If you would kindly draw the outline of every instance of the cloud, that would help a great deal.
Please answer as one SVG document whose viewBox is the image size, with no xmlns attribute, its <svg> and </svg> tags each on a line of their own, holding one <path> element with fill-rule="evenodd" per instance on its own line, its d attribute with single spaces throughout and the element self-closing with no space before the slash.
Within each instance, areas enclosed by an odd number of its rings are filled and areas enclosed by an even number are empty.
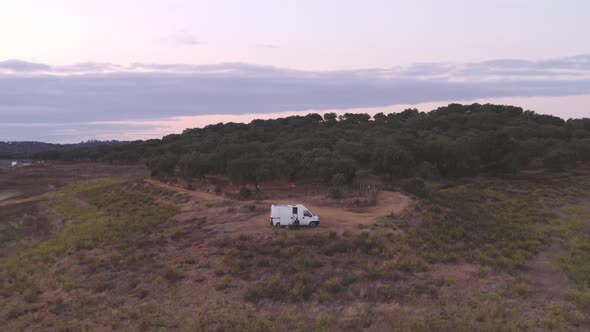
<svg viewBox="0 0 590 332">
<path fill-rule="evenodd" d="M 281 48 L 277 45 L 273 44 L 267 44 L 261 43 L 263 44 L 256 44 L 257 47 L 261 48 L 272 49 L 276 49 Z"/>
<path fill-rule="evenodd" d="M 71 65 L 61 66 L 56 66 L 52 67 L 53 72 L 58 73 L 70 74 L 71 73 L 94 73 L 115 72 L 125 70 L 125 67 L 116 64 L 105 62 L 84 62 Z"/>
<path fill-rule="evenodd" d="M 0 61 L 0 71 L 5 70 L 3 71 L 20 72 L 40 72 L 51 71 L 51 67 L 48 65 L 37 63 L 10 59 L 12 60 Z"/>
<path fill-rule="evenodd" d="M 68 135 L 68 129 L 91 128 L 91 122 L 106 134 L 124 133 L 130 122 L 157 121 L 178 117 L 209 115 L 265 114 L 288 111 L 366 108 L 381 107 L 391 105 L 488 98 L 566 96 L 590 94 L 590 56 L 582 56 L 537 61 L 519 60 L 495 60 L 468 64 L 424 63 L 403 67 L 332 71 L 306 71 L 239 63 L 230 63 L 209 65 L 136 63 L 128 65 L 89 62 L 66 66 L 53 66 L 27 63 L 15 60 L 0 62 L 0 139 L 22 135 L 39 135 L 38 124 L 57 123 L 62 127 L 43 127 L 43 135 Z M 69 132 L 72 137 L 89 138 L 96 131 L 85 129 L 77 133 Z M 106 127 L 106 123 L 126 123 L 126 125 Z M 24 127 L 9 126 L 10 123 L 31 124 Z M 9 74 L 1 74 L 1 69 L 10 70 Z"/>
<path fill-rule="evenodd" d="M 176 46 L 192 46 L 200 44 L 202 44 L 202 42 L 197 39 L 192 33 L 188 31 L 183 29 L 184 30 L 180 30 L 176 31 L 169 35 L 167 39 L 171 40 Z"/>
</svg>

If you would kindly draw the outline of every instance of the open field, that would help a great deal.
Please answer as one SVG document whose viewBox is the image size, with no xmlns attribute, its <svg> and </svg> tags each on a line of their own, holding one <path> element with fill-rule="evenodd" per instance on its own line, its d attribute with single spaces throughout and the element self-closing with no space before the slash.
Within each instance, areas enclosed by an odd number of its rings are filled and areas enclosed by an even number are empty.
<svg viewBox="0 0 590 332">
<path fill-rule="evenodd" d="M 0 173 L 16 191 L 19 183 L 29 187 L 28 195 L 9 198 L 0 209 L 0 277 L 1 325 L 10 330 L 241 330 L 251 331 L 296 330 L 338 331 L 343 330 L 417 330 L 587 330 L 590 326 L 590 252 L 590 176 L 585 172 L 523 174 L 510 179 L 474 178 L 455 183 L 432 183 L 428 198 L 412 198 L 395 191 L 379 191 L 375 206 L 346 209 L 321 198 L 321 187 L 313 196 L 267 191 L 263 200 L 236 200 L 232 195 L 214 194 L 201 187 L 191 189 L 146 178 L 143 168 L 69 164 L 27 171 L 37 175 L 36 181 L 29 180 L 31 173 L 14 174 Z M 297 200 L 321 216 L 321 226 L 314 229 L 285 230 L 268 226 L 269 204 Z M 21 202 L 14 200 L 39 196 L 37 200 Z"/>
</svg>

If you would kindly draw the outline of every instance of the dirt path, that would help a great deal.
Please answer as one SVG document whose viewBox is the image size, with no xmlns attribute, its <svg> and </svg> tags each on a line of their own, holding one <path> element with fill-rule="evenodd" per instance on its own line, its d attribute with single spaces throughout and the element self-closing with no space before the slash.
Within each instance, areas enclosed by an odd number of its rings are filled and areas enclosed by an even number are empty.
<svg viewBox="0 0 590 332">
<path fill-rule="evenodd" d="M 302 204 L 320 217 L 321 223 L 319 228 L 323 230 L 328 229 L 338 230 L 354 228 L 360 225 L 367 225 L 375 222 L 377 218 L 385 216 L 391 213 L 398 213 L 404 210 L 412 203 L 412 199 L 398 192 L 387 192 L 383 191 L 378 194 L 377 201 L 377 205 L 360 211 L 353 211 L 335 207 L 323 206 L 316 205 L 303 199 L 297 199 L 297 202 Z M 253 224 L 266 227 L 269 227 L 268 214 L 264 214 L 256 217 L 249 220 L 249 224 Z M 267 200 L 267 204 L 293 204 L 293 201 L 279 200 Z"/>
<path fill-rule="evenodd" d="M 219 196 L 212 194 L 200 191 L 190 190 L 171 185 L 164 183 L 158 181 L 153 179 L 144 179 L 144 182 L 169 190 L 188 194 L 195 198 L 196 198 L 200 201 L 221 201 L 225 199 L 221 196 Z"/>
<path fill-rule="evenodd" d="M 1 192 L 0 190 L 0 202 L 11 198 L 12 197 L 17 196 L 19 193 L 15 191 L 9 191 Z"/>
<path fill-rule="evenodd" d="M 9 199 L 1 201 L 0 202 L 0 207 L 18 204 L 30 202 L 40 200 L 46 196 L 47 195 L 44 194 L 40 195 L 26 198 L 16 199 Z"/>
<path fill-rule="evenodd" d="M 362 210 L 363 211 L 356 211 L 335 207 L 317 205 L 303 198 L 295 198 L 292 200 L 266 200 L 256 205 L 286 204 L 299 203 L 304 205 L 314 213 L 320 216 L 321 224 L 317 231 L 351 229 L 358 227 L 358 225 L 368 225 L 375 222 L 378 218 L 393 213 L 399 213 L 408 207 L 413 201 L 411 198 L 399 192 L 393 192 L 383 191 L 378 194 L 376 205 Z M 269 227 L 268 217 L 268 213 L 261 213 L 253 217 L 247 219 L 236 217 L 234 221 L 225 219 L 223 223 L 227 229 L 227 223 L 235 224 L 230 228 L 235 231 L 256 232 Z M 144 181 L 153 185 L 169 190 L 188 194 L 200 201 L 211 202 L 231 201 L 234 206 L 246 204 L 243 202 L 230 200 L 224 197 L 200 191 L 189 190 L 160 182 L 152 179 L 145 179 Z"/>
<path fill-rule="evenodd" d="M 575 285 L 567 276 L 559 266 L 559 258 L 563 251 L 563 246 L 559 239 L 554 238 L 549 246 L 539 253 L 535 258 L 530 261 L 528 266 L 527 277 L 532 280 L 536 287 L 539 291 L 538 296 L 547 300 L 561 300 L 566 298 L 571 291 L 575 289 Z"/>
</svg>

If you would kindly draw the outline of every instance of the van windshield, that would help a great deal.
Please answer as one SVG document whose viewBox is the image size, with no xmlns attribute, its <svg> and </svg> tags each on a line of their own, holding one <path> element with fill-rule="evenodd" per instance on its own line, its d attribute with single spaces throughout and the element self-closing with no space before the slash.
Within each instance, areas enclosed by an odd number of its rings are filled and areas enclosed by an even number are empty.
<svg viewBox="0 0 590 332">
<path fill-rule="evenodd" d="M 304 216 L 311 217 L 314 215 L 309 211 L 305 210 L 307 211 L 304 211 Z"/>
</svg>

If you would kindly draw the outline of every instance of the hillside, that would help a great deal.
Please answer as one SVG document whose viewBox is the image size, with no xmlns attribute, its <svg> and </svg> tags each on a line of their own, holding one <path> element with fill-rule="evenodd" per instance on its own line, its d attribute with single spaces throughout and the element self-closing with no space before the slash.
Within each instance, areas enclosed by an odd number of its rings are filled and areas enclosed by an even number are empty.
<svg viewBox="0 0 590 332">
<path fill-rule="evenodd" d="M 124 142 L 116 141 L 103 141 L 91 140 L 91 141 L 69 144 L 57 144 L 40 142 L 30 141 L 16 141 L 0 142 L 0 159 L 21 158 L 30 158 L 32 155 L 43 152 L 56 151 L 63 151 L 82 148 L 91 148 L 106 145 L 120 144 Z"/>
<path fill-rule="evenodd" d="M 0 195 L 0 290 L 1 302 L 0 323 L 6 330 L 125 330 L 270 331 L 283 330 L 352 331 L 415 330 L 588 330 L 590 258 L 588 251 L 590 170 L 581 168 L 567 172 L 547 172 L 524 174 L 506 179 L 484 177 L 466 178 L 460 181 L 428 181 L 429 193 L 425 199 L 382 189 L 376 196 L 375 204 L 362 209 L 334 205 L 335 201 L 326 198 L 327 187 L 298 183 L 294 191 L 287 182 L 261 183 L 262 193 L 258 200 L 237 200 L 239 187 L 220 177 L 209 178 L 222 188 L 217 195 L 208 190 L 210 185 L 197 183 L 189 189 L 147 178 L 147 170 L 140 166 L 111 166 L 103 164 L 54 163 L 13 170 L 0 168 L 0 182 L 7 184 Z M 300 201 L 323 218 L 320 227 L 295 230 L 279 229 L 268 226 L 269 205 L 286 201 Z M 348 186 L 344 199 L 362 199 L 355 186 Z"/>
</svg>

